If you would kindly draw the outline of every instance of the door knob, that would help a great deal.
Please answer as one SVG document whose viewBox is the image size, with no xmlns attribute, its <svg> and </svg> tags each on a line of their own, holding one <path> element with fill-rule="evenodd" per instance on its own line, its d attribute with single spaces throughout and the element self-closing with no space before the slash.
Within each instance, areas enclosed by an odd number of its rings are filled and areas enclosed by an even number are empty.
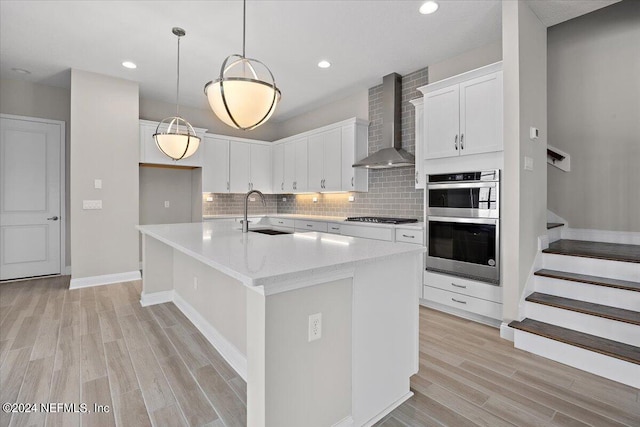
<svg viewBox="0 0 640 427">
<path fill-rule="evenodd" d="M 56 221 L 60 218 L 58 216 L 55 216 L 47 218 L 47 220 Z"/>
</svg>

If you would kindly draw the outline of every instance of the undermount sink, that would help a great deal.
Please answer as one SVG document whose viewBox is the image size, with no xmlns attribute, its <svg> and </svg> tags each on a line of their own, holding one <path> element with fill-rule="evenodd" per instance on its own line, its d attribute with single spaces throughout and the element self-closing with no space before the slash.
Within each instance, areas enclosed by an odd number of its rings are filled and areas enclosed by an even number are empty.
<svg viewBox="0 0 640 427">
<path fill-rule="evenodd" d="M 276 230 L 274 229 L 259 229 L 251 230 L 251 229 L 248 231 L 269 235 L 278 235 L 289 234 L 293 234 L 292 232 Z"/>
</svg>

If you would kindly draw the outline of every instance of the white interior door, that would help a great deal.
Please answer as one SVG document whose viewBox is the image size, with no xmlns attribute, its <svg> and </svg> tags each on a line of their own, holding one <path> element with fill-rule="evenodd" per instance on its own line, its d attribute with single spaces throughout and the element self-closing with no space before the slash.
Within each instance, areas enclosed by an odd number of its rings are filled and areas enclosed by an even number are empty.
<svg viewBox="0 0 640 427">
<path fill-rule="evenodd" d="M 0 280 L 61 273 L 61 208 L 60 204 L 61 184 L 60 170 L 63 138 L 60 124 L 1 117 L 0 123 Z"/>
</svg>

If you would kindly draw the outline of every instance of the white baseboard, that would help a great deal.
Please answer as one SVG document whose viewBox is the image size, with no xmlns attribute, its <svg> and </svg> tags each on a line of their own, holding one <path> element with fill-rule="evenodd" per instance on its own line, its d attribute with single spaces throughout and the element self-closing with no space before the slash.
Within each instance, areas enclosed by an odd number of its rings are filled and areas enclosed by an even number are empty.
<svg viewBox="0 0 640 427">
<path fill-rule="evenodd" d="M 164 291 L 149 293 L 142 292 L 140 302 L 141 306 L 145 307 L 153 305 L 162 304 L 168 302 L 172 302 L 174 299 L 174 290 Z"/>
<path fill-rule="evenodd" d="M 474 313 L 452 307 L 432 301 L 420 298 L 419 303 L 423 306 L 460 317 L 465 319 L 470 320 L 489 326 L 496 328 L 500 327 L 501 321 L 496 319 L 491 318 Z"/>
<path fill-rule="evenodd" d="M 508 340 L 512 342 L 514 341 L 514 329 L 510 327 L 509 327 L 507 323 L 503 322 L 500 326 L 500 337 L 504 339 Z"/>
<path fill-rule="evenodd" d="M 352 416 L 347 416 L 333 425 L 332 427 L 353 427 L 354 423 Z"/>
<path fill-rule="evenodd" d="M 625 244 L 640 245 L 640 232 L 627 232 L 603 230 L 581 229 L 570 228 L 564 227 L 561 232 L 562 239 L 591 241 L 611 243 Z"/>
<path fill-rule="evenodd" d="M 196 327 L 240 376 L 247 382 L 247 356 L 243 354 L 217 330 L 187 302 L 176 292 L 173 293 L 173 302 Z"/>
<path fill-rule="evenodd" d="M 69 289 L 74 289 L 97 286 L 106 285 L 116 283 L 140 280 L 141 278 L 140 270 L 128 272 L 86 277 L 80 278 L 71 278 Z"/>
</svg>

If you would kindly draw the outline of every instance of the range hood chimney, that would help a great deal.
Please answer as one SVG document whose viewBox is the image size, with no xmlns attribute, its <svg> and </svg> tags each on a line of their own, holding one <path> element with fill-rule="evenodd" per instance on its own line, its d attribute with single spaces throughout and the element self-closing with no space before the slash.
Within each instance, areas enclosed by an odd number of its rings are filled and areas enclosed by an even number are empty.
<svg viewBox="0 0 640 427">
<path fill-rule="evenodd" d="M 383 92 L 382 96 L 383 114 L 383 122 L 382 135 L 384 143 L 389 146 L 368 156 L 352 165 L 354 167 L 362 167 L 374 169 L 382 169 L 400 167 L 415 166 L 415 157 L 401 147 L 401 76 L 395 72 L 383 77 Z"/>
</svg>

